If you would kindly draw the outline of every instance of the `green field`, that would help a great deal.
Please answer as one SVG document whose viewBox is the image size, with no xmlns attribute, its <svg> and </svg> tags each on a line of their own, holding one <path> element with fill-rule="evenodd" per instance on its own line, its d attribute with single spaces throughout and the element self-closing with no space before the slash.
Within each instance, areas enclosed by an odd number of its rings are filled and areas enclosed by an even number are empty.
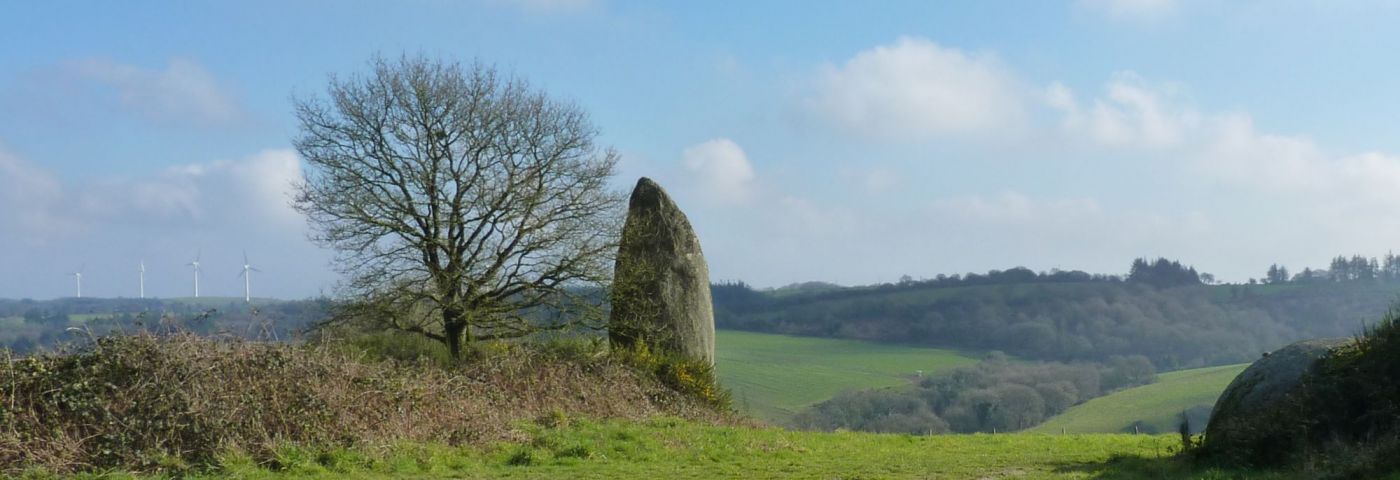
<svg viewBox="0 0 1400 480">
<path fill-rule="evenodd" d="M 1182 411 L 1198 405 L 1212 405 L 1228 385 L 1248 364 L 1237 364 L 1180 371 L 1161 374 L 1156 383 L 1124 390 L 1090 400 L 1074 407 L 1029 431 L 1043 433 L 1107 433 L 1120 432 L 1129 427 L 1136 421 L 1141 421 L 1161 432 L 1177 431 L 1178 416 Z"/>
<path fill-rule="evenodd" d="M 80 324 L 89 322 L 95 320 L 109 318 L 113 315 L 109 313 L 85 313 L 81 314 L 69 314 L 68 317 L 71 324 Z"/>
<path fill-rule="evenodd" d="M 843 391 L 905 385 L 921 370 L 927 375 L 952 368 L 975 364 L 978 356 L 951 350 L 899 346 L 850 340 L 814 338 L 722 330 L 717 332 L 716 368 L 722 385 L 732 391 L 735 408 L 766 421 L 782 422 L 804 407 L 829 398 Z"/>
<path fill-rule="evenodd" d="M 714 427 L 663 418 L 639 423 L 577 421 L 563 428 L 528 427 L 522 442 L 486 448 L 404 445 L 353 451 L 311 451 L 294 448 L 278 449 L 275 472 L 243 455 L 224 455 L 216 472 L 186 478 L 274 479 L 291 478 L 420 478 L 636 478 L 701 479 L 724 478 L 767 479 L 805 478 L 1074 479 L 1221 479 L 1232 478 L 1267 479 L 1306 478 L 1310 476 L 1202 470 L 1171 457 L 1178 440 L 1168 435 L 1035 435 L 1031 434 L 914 436 L 847 432 L 828 433 L 793 432 L 775 428 Z M 131 478 L 109 473 L 97 478 Z"/>
<path fill-rule="evenodd" d="M 228 306 L 230 304 L 241 304 L 245 302 L 242 296 L 235 297 L 213 296 L 203 296 L 199 297 L 175 297 L 163 299 L 166 303 L 187 305 L 194 308 L 220 308 Z M 266 299 L 252 298 L 257 303 L 265 303 Z"/>
</svg>

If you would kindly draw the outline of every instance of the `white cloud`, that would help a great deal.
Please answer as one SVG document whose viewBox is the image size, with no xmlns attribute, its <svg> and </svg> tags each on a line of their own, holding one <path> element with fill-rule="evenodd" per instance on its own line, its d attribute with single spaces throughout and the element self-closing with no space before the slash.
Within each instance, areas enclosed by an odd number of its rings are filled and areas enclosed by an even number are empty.
<svg viewBox="0 0 1400 480">
<path fill-rule="evenodd" d="M 153 120 L 171 122 L 193 121 L 203 124 L 226 124 L 239 120 L 244 114 L 231 94 L 202 66 L 190 60 L 175 58 L 163 69 L 149 69 L 105 59 L 94 58 L 70 62 L 64 65 L 64 69 L 77 77 L 111 88 L 122 106 Z"/>
<path fill-rule="evenodd" d="M 10 241 L 29 244 L 41 243 L 76 230 L 81 226 L 73 219 L 53 214 L 63 209 L 64 189 L 56 178 L 7 150 L 4 145 L 0 145 L 0 236 L 12 237 Z"/>
<path fill-rule="evenodd" d="M 1400 210 L 1400 157 L 1380 152 L 1367 152 L 1350 155 L 1331 155 L 1306 138 L 1257 132 L 1249 116 L 1237 115 L 1221 115 L 1213 121 L 1214 138 L 1194 156 L 1196 171 L 1210 178 L 1235 186 L 1278 195 L 1309 198 L 1313 204 L 1332 204 L 1367 212 L 1391 212 Z"/>
<path fill-rule="evenodd" d="M 892 44 L 879 46 L 859 53 L 840 66 L 828 65 L 822 68 L 815 93 L 805 101 L 811 110 L 838 126 L 850 131 L 878 137 L 919 138 L 941 135 L 1000 132 L 1018 125 L 1025 115 L 1022 94 L 1012 73 L 989 53 L 966 53 L 958 49 L 945 47 L 923 38 L 903 37 Z"/>
<path fill-rule="evenodd" d="M 1190 104 L 1182 88 L 1169 84 L 1152 84 L 1133 72 L 1119 72 L 1114 74 L 1104 87 L 1104 96 L 1092 100 L 1089 105 L 1081 106 L 1070 89 L 1056 82 L 1046 89 L 1045 100 L 1047 105 L 1063 113 L 1062 128 L 1071 134 L 1088 139 L 1102 146 L 1158 148 L 1178 146 L 1185 141 L 1185 136 L 1201 125 L 1201 115 Z"/>
<path fill-rule="evenodd" d="M 1078 0 L 1077 5 L 1082 8 L 1098 12 L 1110 18 L 1117 20 L 1144 21 L 1152 21 L 1172 17 L 1180 10 L 1182 1 L 1178 0 Z"/>
<path fill-rule="evenodd" d="M 108 178 L 86 185 L 70 187 L 68 194 L 76 202 L 57 215 L 80 218 L 84 224 L 100 225 L 106 219 L 120 219 L 125 223 L 160 225 L 182 224 L 263 222 L 275 224 L 281 228 L 299 226 L 302 217 L 289 206 L 291 188 L 302 176 L 299 158 L 291 150 L 268 150 L 242 159 L 190 164 L 172 167 L 152 176 L 140 178 Z"/>
<path fill-rule="evenodd" d="M 1115 74 L 1106 85 L 1104 95 L 1082 106 L 1066 86 L 1054 83 L 1046 91 L 1046 103 L 1063 113 L 1061 125 L 1071 141 L 1087 141 L 1093 146 L 1161 152 L 1163 166 L 1232 189 L 1244 188 L 1254 193 L 1306 200 L 1310 205 L 1345 205 L 1351 208 L 1400 210 L 1400 167 L 1400 156 L 1379 152 L 1340 154 L 1328 152 L 1307 137 L 1260 132 L 1248 114 L 1237 112 L 1203 112 L 1197 109 L 1179 86 L 1168 83 L 1152 83 L 1131 72 Z"/>
<path fill-rule="evenodd" d="M 755 174 L 746 154 L 738 144 L 726 138 L 718 138 L 695 145 L 685 149 L 682 154 L 682 164 L 708 198 L 732 203 L 744 202 L 750 197 Z"/>
</svg>

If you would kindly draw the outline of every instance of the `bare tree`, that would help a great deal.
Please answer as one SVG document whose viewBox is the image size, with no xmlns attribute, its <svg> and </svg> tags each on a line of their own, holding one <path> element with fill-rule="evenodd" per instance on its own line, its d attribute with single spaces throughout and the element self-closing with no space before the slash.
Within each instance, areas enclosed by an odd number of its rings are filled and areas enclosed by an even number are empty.
<svg viewBox="0 0 1400 480">
<path fill-rule="evenodd" d="M 607 282 L 617 240 L 623 196 L 607 187 L 618 157 L 614 151 L 594 146 L 597 131 L 584 111 L 572 103 L 552 99 L 520 79 L 478 63 L 467 66 L 417 56 L 397 60 L 373 59 L 369 74 L 330 79 L 326 97 L 294 100 L 301 131 L 294 145 L 309 167 L 293 201 L 313 228 L 313 240 L 338 251 L 338 263 L 351 299 L 349 313 L 373 317 L 387 327 L 420 334 L 444 343 L 454 357 L 460 357 L 463 346 L 477 340 L 513 337 L 572 324 L 576 315 L 539 316 L 597 304 L 602 295 L 579 298 L 588 288 Z"/>
</svg>

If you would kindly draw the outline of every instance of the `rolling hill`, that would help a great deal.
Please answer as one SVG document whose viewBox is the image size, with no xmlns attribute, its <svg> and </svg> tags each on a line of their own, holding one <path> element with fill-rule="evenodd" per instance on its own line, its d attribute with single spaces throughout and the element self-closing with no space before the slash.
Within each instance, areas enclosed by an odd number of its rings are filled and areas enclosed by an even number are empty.
<svg viewBox="0 0 1400 480">
<path fill-rule="evenodd" d="M 1161 374 L 1156 383 L 1128 389 L 1090 400 L 1074 407 L 1028 431 L 1039 433 L 1113 433 L 1130 431 L 1136 421 L 1142 429 L 1151 432 L 1172 432 L 1177 430 L 1181 413 L 1203 405 L 1207 410 L 1228 385 L 1249 364 L 1236 364 L 1179 371 Z M 1192 423 L 1199 423 L 1195 428 L 1203 427 L 1203 422 L 1197 419 Z"/>
<path fill-rule="evenodd" d="M 922 370 L 925 375 L 976 363 L 979 355 L 952 350 L 902 346 L 851 340 L 802 337 L 723 330 L 717 332 L 716 370 L 723 386 L 731 390 L 736 408 L 760 419 L 781 423 L 806 406 L 825 400 L 843 391 L 905 385 Z"/>
</svg>

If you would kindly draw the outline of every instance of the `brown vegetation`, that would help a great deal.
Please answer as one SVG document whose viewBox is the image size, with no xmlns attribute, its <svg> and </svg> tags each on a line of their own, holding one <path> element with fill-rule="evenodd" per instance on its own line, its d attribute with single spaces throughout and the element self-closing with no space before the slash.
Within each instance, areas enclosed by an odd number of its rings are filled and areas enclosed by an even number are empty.
<svg viewBox="0 0 1400 480">
<path fill-rule="evenodd" d="M 144 470 L 177 470 L 211 464 L 224 451 L 241 451 L 264 460 L 271 458 L 272 449 L 283 444 L 377 448 L 404 441 L 455 444 L 478 444 L 523 439 L 525 422 L 575 417 L 636 419 L 662 415 L 712 422 L 732 422 L 722 408 L 671 388 L 654 366 L 635 365 L 625 356 L 609 355 L 596 348 L 545 348 L 499 343 L 481 350 L 470 362 L 444 367 L 424 361 L 373 360 L 360 350 L 329 344 L 301 346 L 218 340 L 183 335 L 103 338 L 73 353 L 4 359 L 0 367 L 0 473 L 40 468 L 56 473 L 116 467 Z"/>
</svg>

